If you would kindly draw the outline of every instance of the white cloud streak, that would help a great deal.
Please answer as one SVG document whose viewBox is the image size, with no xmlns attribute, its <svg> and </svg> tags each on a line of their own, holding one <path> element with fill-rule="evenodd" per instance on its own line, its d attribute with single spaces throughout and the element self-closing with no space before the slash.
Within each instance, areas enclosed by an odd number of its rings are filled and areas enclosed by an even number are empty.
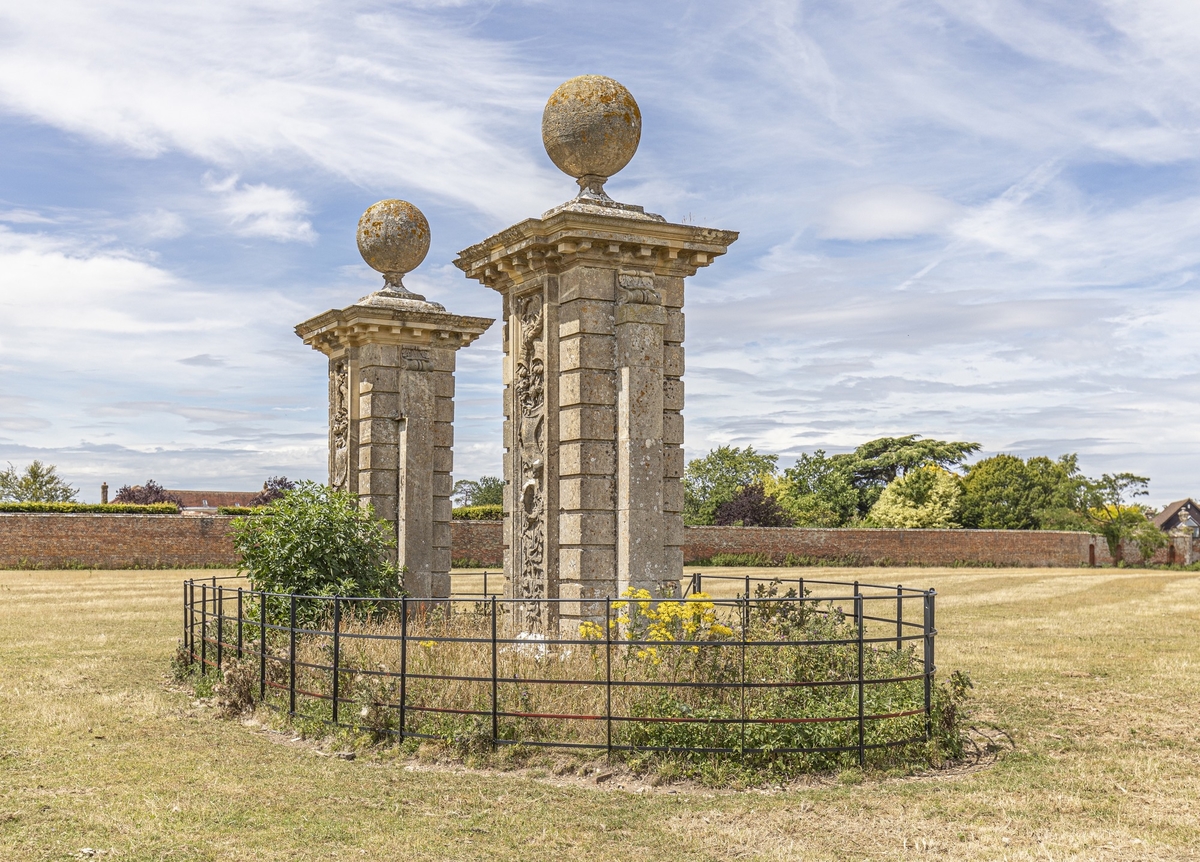
<svg viewBox="0 0 1200 862">
<path fill-rule="evenodd" d="M 120 246 L 46 205 L 1 192 L 0 311 L 15 322 L 0 334 L 0 360 L 21 377 L 43 362 L 70 378 L 62 346 L 115 357 L 102 418 L 61 419 L 76 390 L 46 376 L 37 387 L 0 383 L 10 450 L 50 441 L 73 459 L 102 456 L 73 442 L 94 427 L 117 437 L 123 464 L 158 445 L 204 464 L 310 463 L 319 476 L 324 419 L 319 358 L 298 351 L 286 329 L 324 303 L 349 302 L 364 292 L 320 219 L 344 197 L 400 195 L 434 204 L 444 216 L 433 228 L 471 240 L 558 203 L 571 189 L 540 153 L 537 122 L 545 95 L 568 74 L 604 71 L 631 85 L 645 116 L 642 152 L 609 188 L 648 209 L 743 232 L 731 253 L 689 283 L 687 444 L 692 455 L 725 441 L 791 453 L 820 446 L 841 451 L 873 436 L 913 432 L 982 442 L 989 451 L 1053 454 L 1078 450 L 1088 471 L 1135 469 L 1154 475 L 1156 500 L 1200 493 L 1200 455 L 1186 444 L 1200 429 L 1200 321 L 1194 312 L 1200 252 L 1200 7 L 1166 0 L 1098 0 L 1056 7 L 1017 0 L 857 0 L 849 3 L 609 4 L 604 14 L 619 22 L 579 60 L 578 13 L 555 5 L 218 3 L 173 7 L 128 1 L 11 5 L 0 13 L 0 103 L 11 117 L 95 142 L 136 166 L 184 156 L 179 187 L 197 187 L 196 201 L 146 194 L 110 219 L 161 227 L 160 242 Z M 460 356 L 457 436 L 460 475 L 498 471 L 498 349 L 494 332 Z M 230 268 L 192 277 L 168 243 L 210 224 L 259 253 L 316 262 L 288 299 Z M 413 282 L 455 311 L 496 314 L 495 303 L 432 257 Z M 230 461 L 211 440 L 229 441 Z"/>
</svg>

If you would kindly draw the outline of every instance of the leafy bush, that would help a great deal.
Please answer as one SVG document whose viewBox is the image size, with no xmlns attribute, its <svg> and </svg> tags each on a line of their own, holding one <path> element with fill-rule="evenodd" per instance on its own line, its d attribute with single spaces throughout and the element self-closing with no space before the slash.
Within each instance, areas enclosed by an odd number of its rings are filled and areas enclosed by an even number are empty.
<svg viewBox="0 0 1200 862">
<path fill-rule="evenodd" d="M 164 503 L 148 505 L 122 504 L 95 504 L 73 503 L 23 502 L 25 503 L 0 503 L 0 512 L 51 513 L 71 514 L 77 513 L 124 514 L 178 514 L 180 510 L 178 505 L 171 503 Z"/>
<path fill-rule="evenodd" d="M 184 503 L 178 496 L 170 493 L 160 485 L 153 480 L 147 480 L 145 484 L 133 486 L 126 485 L 121 487 L 114 498 L 114 502 L 131 504 L 148 505 L 163 503 L 171 503 L 181 507 Z"/>
<path fill-rule="evenodd" d="M 953 528 L 959 526 L 958 519 L 961 506 L 961 481 L 957 476 L 938 466 L 925 466 L 908 472 L 887 485 L 870 511 L 867 523 L 871 526 L 893 528 Z"/>
<path fill-rule="evenodd" d="M 452 568 L 457 569 L 485 569 L 490 568 L 495 569 L 499 567 L 493 566 L 490 567 L 481 561 L 470 557 L 465 557 L 461 558 L 456 558 L 452 559 L 451 564 Z"/>
<path fill-rule="evenodd" d="M 395 542 L 385 522 L 375 520 L 370 509 L 361 509 L 352 495 L 310 482 L 302 482 L 256 516 L 236 518 L 232 523 L 233 543 L 242 560 L 241 565 L 254 590 L 314 596 L 349 596 L 369 598 L 397 597 L 401 594 L 399 571 L 389 558 Z"/>
<path fill-rule="evenodd" d="M 74 500 L 78 491 L 58 477 L 54 465 L 43 465 L 39 460 L 33 460 L 21 474 L 9 462 L 9 470 L 0 471 L 0 501 L 47 503 L 66 503 Z"/>
<path fill-rule="evenodd" d="M 689 561 L 687 565 L 719 567 L 767 567 L 777 565 L 767 553 L 719 553 L 710 558 Z"/>
<path fill-rule="evenodd" d="M 281 497 L 288 491 L 296 489 L 296 483 L 286 477 L 271 477 L 264 482 L 262 491 L 249 501 L 249 507 L 258 507 L 268 505 Z"/>
<path fill-rule="evenodd" d="M 684 522 L 690 525 L 714 525 L 717 507 L 737 496 L 744 487 L 757 483 L 761 484 L 765 477 L 774 475 L 778 456 L 757 454 L 752 446 L 744 448 L 723 446 L 709 452 L 705 457 L 690 461 L 687 465 L 683 481 L 684 495 Z"/>
<path fill-rule="evenodd" d="M 218 514 L 227 515 L 254 515 L 261 514 L 264 510 L 266 506 L 220 506 L 217 510 Z"/>
<path fill-rule="evenodd" d="M 492 505 L 499 506 L 503 504 L 503 494 L 505 483 L 502 478 L 491 476 L 483 476 L 478 480 L 461 480 L 455 483 L 451 496 L 464 507 L 488 506 Z"/>
<path fill-rule="evenodd" d="M 472 520 L 495 521 L 503 520 L 502 504 L 488 504 L 459 507 L 452 510 L 452 515 L 455 520 Z"/>
<path fill-rule="evenodd" d="M 776 499 L 765 494 L 763 484 L 756 482 L 745 487 L 735 496 L 717 506 L 714 517 L 714 523 L 719 526 L 774 527 L 793 527 L 793 522 Z"/>
<path fill-rule="evenodd" d="M 835 771 L 858 764 L 858 624 L 831 601 L 780 602 L 776 583 L 760 586 L 750 604 L 717 603 L 701 592 L 685 599 L 653 599 L 648 591 L 631 589 L 611 603 L 612 619 L 580 622 L 576 642 L 560 644 L 521 631 L 521 618 L 499 606 L 500 651 L 492 654 L 490 602 L 452 613 L 440 608 L 407 621 L 407 703 L 439 707 L 438 711 L 410 709 L 399 727 L 398 650 L 399 619 L 343 621 L 340 695 L 348 705 L 339 719 L 378 738 L 401 733 L 437 738 L 463 758 L 490 749 L 492 689 L 488 677 L 496 660 L 498 675 L 511 681 L 499 689 L 498 739 L 524 742 L 605 745 L 604 723 L 563 720 L 552 716 L 601 714 L 611 706 L 614 755 L 633 765 L 671 763 L 682 773 L 716 784 L 790 777 L 800 772 Z M 866 641 L 863 648 L 866 766 L 882 769 L 922 766 L 962 756 L 969 678 L 957 673 L 933 689 L 931 742 L 925 743 L 923 652 L 909 644 L 898 650 L 891 641 Z M 298 644 L 297 688 L 327 696 L 332 675 L 316 667 L 329 662 L 329 637 L 304 634 Z M 329 702 L 305 696 L 301 721 L 330 719 Z M 663 748 L 717 748 L 733 752 L 732 756 L 692 751 L 654 751 Z M 800 753 L 780 751 L 795 748 L 825 749 Z M 267 695 L 282 705 L 283 692 Z M 744 747 L 764 750 L 738 756 Z M 614 684 L 606 695 L 604 681 L 610 677 Z M 270 662 L 282 671 L 287 662 Z M 743 692 L 742 679 L 754 682 Z"/>
</svg>

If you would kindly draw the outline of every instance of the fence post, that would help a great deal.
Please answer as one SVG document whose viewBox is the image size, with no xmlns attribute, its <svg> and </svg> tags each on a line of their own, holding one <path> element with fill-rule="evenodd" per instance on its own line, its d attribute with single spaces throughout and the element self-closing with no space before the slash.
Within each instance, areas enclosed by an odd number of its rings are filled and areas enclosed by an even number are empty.
<svg viewBox="0 0 1200 862">
<path fill-rule="evenodd" d="M 747 593 L 744 610 L 742 615 L 740 661 L 741 665 L 740 680 L 740 756 L 744 761 L 746 742 L 746 722 L 747 718 L 746 705 L 746 662 L 747 640 L 747 628 L 749 616 L 749 601 L 748 578 L 747 579 Z"/>
<path fill-rule="evenodd" d="M 208 585 L 202 582 L 201 587 L 202 592 L 201 611 L 201 673 L 204 677 L 207 672 L 207 615 L 207 597 Z"/>
<path fill-rule="evenodd" d="M 407 597 L 401 596 L 401 602 L 402 610 L 400 656 L 400 693 L 399 716 L 400 740 L 403 741 L 405 737 L 406 721 L 406 685 L 407 663 L 407 642 L 408 638 L 407 627 L 408 620 L 407 603 Z"/>
<path fill-rule="evenodd" d="M 491 599 L 491 709 L 492 731 L 492 744 L 493 748 L 497 747 L 498 737 L 498 661 L 497 638 L 497 603 L 494 595 Z"/>
<path fill-rule="evenodd" d="M 183 582 L 183 613 L 184 617 L 183 628 L 183 638 L 182 643 L 189 653 L 188 660 L 189 667 L 191 663 L 190 647 L 189 628 L 189 613 L 188 590 L 188 581 Z"/>
<path fill-rule="evenodd" d="M 332 663 L 333 667 L 332 674 L 332 720 L 334 725 L 338 725 L 339 717 L 339 702 L 340 652 L 340 618 L 341 612 L 340 597 L 335 596 L 333 602 L 333 650 Z"/>
<path fill-rule="evenodd" d="M 932 621 L 933 617 L 932 600 L 932 589 L 925 593 L 923 604 L 924 616 L 923 622 L 924 634 L 924 689 L 925 711 L 925 741 L 929 742 L 932 737 L 932 671 L 933 665 L 932 642 Z"/>
<path fill-rule="evenodd" d="M 612 751 L 612 670 L 611 661 L 612 657 L 611 614 L 611 597 L 606 597 L 605 629 L 606 649 L 606 685 L 605 689 L 606 703 L 605 711 L 606 729 L 606 746 L 608 755 L 611 759 Z"/>
<path fill-rule="evenodd" d="M 289 622 L 289 715 L 294 716 L 296 711 L 296 597 L 294 593 L 290 597 Z"/>
<path fill-rule="evenodd" d="M 864 618 L 863 597 L 858 591 L 858 585 L 856 581 L 855 586 L 855 609 L 857 624 L 857 681 L 858 715 L 857 723 L 858 737 L 858 760 L 860 767 L 865 766 L 864 684 Z"/>
<path fill-rule="evenodd" d="M 188 595 L 189 639 L 189 665 L 193 663 L 195 659 L 195 588 L 194 579 L 189 579 L 187 583 Z"/>
<path fill-rule="evenodd" d="M 483 593 L 485 597 L 490 595 L 488 588 L 488 572 L 485 568 L 483 575 Z"/>
<path fill-rule="evenodd" d="M 243 588 L 239 587 L 237 590 L 237 656 L 240 661 L 243 657 Z"/>
<path fill-rule="evenodd" d="M 703 592 L 703 583 L 702 585 L 703 575 L 700 571 L 693 574 L 694 584 L 693 593 L 699 592 Z"/>
<path fill-rule="evenodd" d="M 902 651 L 903 625 L 903 589 L 902 585 L 897 585 L 896 612 L 896 652 Z"/>
<path fill-rule="evenodd" d="M 267 629 L 266 602 L 266 592 L 259 591 L 259 627 L 260 631 L 259 648 L 260 702 L 265 702 L 266 680 Z"/>
<path fill-rule="evenodd" d="M 217 670 L 219 675 L 222 669 L 223 651 L 223 628 L 224 614 L 223 609 L 224 585 L 216 589 L 217 619 Z"/>
</svg>

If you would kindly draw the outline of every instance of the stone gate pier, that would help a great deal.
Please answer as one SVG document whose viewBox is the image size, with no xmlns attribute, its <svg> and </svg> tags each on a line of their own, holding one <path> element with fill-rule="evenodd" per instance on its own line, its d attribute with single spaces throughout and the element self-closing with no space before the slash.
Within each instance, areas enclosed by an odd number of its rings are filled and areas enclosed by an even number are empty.
<svg viewBox="0 0 1200 862">
<path fill-rule="evenodd" d="M 509 228 L 461 252 L 455 264 L 469 276 L 502 295 L 504 327 L 505 567 L 512 598 L 564 598 L 557 606 L 563 625 L 604 616 L 604 600 L 634 586 L 656 593 L 682 574 L 684 307 L 684 280 L 725 252 L 737 233 L 669 222 L 636 206 L 615 202 L 604 192 L 604 182 L 632 159 L 640 137 L 641 112 L 627 88 L 603 76 L 581 76 L 565 83 L 551 96 L 543 115 L 543 141 L 554 164 L 576 179 L 581 191 L 573 200 Z M 545 603 L 523 604 L 525 629 L 534 632 L 552 630 L 560 622 Z"/>
<path fill-rule="evenodd" d="M 367 263 L 384 274 L 384 287 L 344 309 L 327 311 L 298 325 L 295 330 L 305 343 L 327 355 L 329 362 L 329 475 L 332 488 L 350 492 L 373 507 L 376 516 L 395 525 L 398 563 L 406 569 L 402 586 L 415 597 L 447 597 L 450 593 L 450 540 L 455 352 L 478 338 L 494 320 L 456 315 L 404 287 L 402 276 L 418 266 L 429 250 L 429 224 L 418 209 L 405 201 L 385 200 L 368 209 L 358 224 L 358 246 Z"/>
</svg>

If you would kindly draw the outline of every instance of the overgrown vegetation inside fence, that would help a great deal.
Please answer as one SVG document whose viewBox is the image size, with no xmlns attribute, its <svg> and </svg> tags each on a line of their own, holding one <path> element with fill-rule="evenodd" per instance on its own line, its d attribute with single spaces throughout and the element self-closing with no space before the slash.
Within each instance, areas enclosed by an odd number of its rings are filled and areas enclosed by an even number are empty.
<svg viewBox="0 0 1200 862">
<path fill-rule="evenodd" d="M 495 600 L 431 604 L 310 600 L 243 593 L 240 617 L 231 611 L 231 592 L 193 584 L 188 647 L 194 670 L 234 660 L 239 642 L 242 656 L 215 690 L 228 713 L 247 705 L 247 693 L 309 729 L 338 725 L 382 743 L 435 744 L 471 762 L 485 762 L 497 748 L 526 754 L 548 746 L 608 755 L 636 767 L 713 781 L 776 779 L 858 765 L 876 769 L 917 769 L 962 756 L 967 677 L 956 673 L 940 686 L 932 678 L 932 617 L 897 625 L 875 612 L 872 599 L 819 600 L 762 583 L 751 600 L 713 600 L 701 592 L 683 599 L 656 600 L 642 590 L 599 604 L 601 616 L 578 625 L 578 632 L 552 641 L 520 631 L 521 603 Z M 268 619 L 265 649 L 261 649 L 259 615 Z M 300 619 L 319 632 L 296 632 Z M 898 599 L 877 597 L 895 609 Z M 910 590 L 909 602 L 926 596 Z"/>
</svg>

